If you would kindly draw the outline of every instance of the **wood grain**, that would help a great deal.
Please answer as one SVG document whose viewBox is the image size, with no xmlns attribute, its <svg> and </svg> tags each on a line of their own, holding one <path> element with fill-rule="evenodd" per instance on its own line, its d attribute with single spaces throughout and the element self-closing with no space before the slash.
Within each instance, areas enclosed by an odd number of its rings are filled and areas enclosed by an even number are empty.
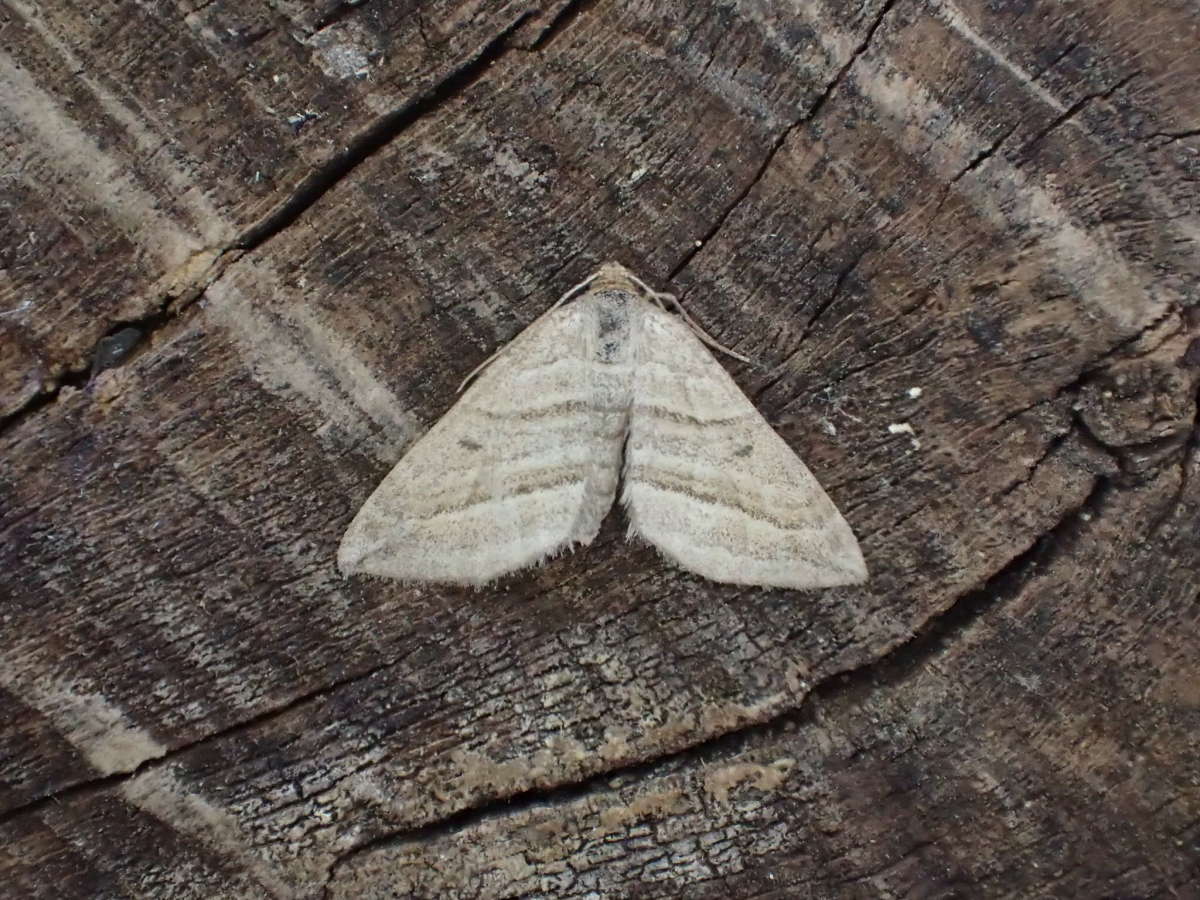
<svg viewBox="0 0 1200 900">
<path fill-rule="evenodd" d="M 514 3 L 43 3 L 0 6 L 0 142 L 11 151 L 0 177 L 0 890 L 19 897 L 611 896 L 1187 896 L 1197 877 L 1198 592 L 1197 287 L 1200 19 L 1189 4 L 913 2 L 676 5 L 598 0 L 537 9 Z M 817 475 L 859 535 L 873 578 L 865 587 L 808 594 L 716 586 L 667 566 L 611 515 L 593 547 L 481 592 L 339 578 L 333 556 L 349 517 L 405 448 L 449 407 L 461 377 L 608 257 L 676 293 L 715 339 L 755 358 L 730 372 Z"/>
</svg>

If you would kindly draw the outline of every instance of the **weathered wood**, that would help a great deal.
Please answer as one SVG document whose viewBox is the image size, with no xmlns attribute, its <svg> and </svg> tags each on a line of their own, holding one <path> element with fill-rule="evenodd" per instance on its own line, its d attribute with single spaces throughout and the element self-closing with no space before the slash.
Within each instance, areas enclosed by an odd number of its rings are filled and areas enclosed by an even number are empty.
<svg viewBox="0 0 1200 900">
<path fill-rule="evenodd" d="M 0 13 L 3 146 L 22 148 L 2 173 L 0 537 L 0 722 L 0 883 L 15 896 L 1013 896 L 1185 896 L 1194 882 L 1200 812 L 1198 623 L 1197 286 L 1200 15 L 1187 5 L 908 2 L 698 5 L 566 3 L 539 11 L 516 4 L 254 4 L 32 5 L 10 0 Z M 714 585 L 673 570 L 611 518 L 595 545 L 481 592 L 340 579 L 332 564 L 340 531 L 391 463 L 451 402 L 460 377 L 604 258 L 616 258 L 676 293 L 716 338 L 760 361 L 732 372 L 823 481 L 860 536 L 874 578 L 865 588 L 802 594 Z"/>
<path fill-rule="evenodd" d="M 369 3 L 351 18 L 352 3 L 334 3 L 320 14 L 299 3 L 228 4 L 222 2 L 41 4 L 12 0 L 4 5 L 3 107 L 0 128 L 7 159 L 3 172 L 5 279 L 0 285 L 4 342 L 0 414 L 10 413 L 69 374 L 87 371 L 89 350 L 113 323 L 158 319 L 152 314 L 191 300 L 218 271 L 223 254 L 259 239 L 279 222 L 289 195 L 312 195 L 372 143 L 372 129 L 387 131 L 386 110 L 401 121 L 442 85 L 488 53 L 498 34 L 510 33 L 530 16 L 518 3 L 499 3 L 486 10 L 437 1 L 417 9 Z"/>
</svg>

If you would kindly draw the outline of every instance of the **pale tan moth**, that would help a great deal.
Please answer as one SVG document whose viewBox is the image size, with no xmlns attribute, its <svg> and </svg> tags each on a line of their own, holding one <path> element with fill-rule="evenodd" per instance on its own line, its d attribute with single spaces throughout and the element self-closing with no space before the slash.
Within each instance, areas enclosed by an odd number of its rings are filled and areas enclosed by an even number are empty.
<svg viewBox="0 0 1200 900">
<path fill-rule="evenodd" d="M 656 292 L 622 266 L 609 262 L 572 290 L 467 379 L 477 376 L 456 404 L 402 458 L 362 506 L 345 533 L 338 554 L 339 569 L 405 580 L 481 585 L 594 539 L 620 488 L 630 534 L 646 539 L 677 565 L 715 581 L 803 589 L 859 583 L 868 577 L 864 560 L 850 527 L 806 466 L 770 426 L 703 344 L 713 342 L 687 318 L 671 295 Z"/>
</svg>

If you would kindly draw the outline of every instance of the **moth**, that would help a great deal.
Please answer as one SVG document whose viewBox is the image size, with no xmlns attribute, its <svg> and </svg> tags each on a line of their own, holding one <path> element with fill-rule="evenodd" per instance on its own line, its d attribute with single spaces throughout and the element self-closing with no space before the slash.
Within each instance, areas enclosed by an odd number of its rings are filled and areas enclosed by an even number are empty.
<svg viewBox="0 0 1200 900">
<path fill-rule="evenodd" d="M 678 566 L 717 582 L 802 589 L 861 583 L 868 574 L 852 529 L 805 465 L 765 420 L 703 344 L 714 342 L 691 322 L 672 295 L 655 292 L 621 265 L 609 262 L 569 292 L 486 363 L 456 404 L 406 453 L 366 501 L 345 532 L 337 555 L 340 570 L 414 581 L 483 585 L 594 539 L 620 488 L 630 536 L 642 537 Z"/>
</svg>

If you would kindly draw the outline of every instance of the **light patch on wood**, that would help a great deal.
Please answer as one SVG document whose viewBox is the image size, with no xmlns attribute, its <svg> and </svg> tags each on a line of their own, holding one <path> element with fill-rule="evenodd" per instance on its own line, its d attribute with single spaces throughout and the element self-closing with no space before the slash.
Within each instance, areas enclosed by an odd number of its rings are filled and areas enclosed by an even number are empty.
<svg viewBox="0 0 1200 900">
<path fill-rule="evenodd" d="M 752 763 L 739 763 L 712 769 L 705 774 L 704 789 L 714 803 L 728 807 L 731 793 L 748 789 L 766 792 L 777 790 L 785 781 L 796 760 L 791 758 L 782 758 L 768 765 Z"/>
<path fill-rule="evenodd" d="M 783 677 L 786 688 L 772 693 L 750 704 L 731 701 L 720 703 L 708 703 L 659 725 L 654 725 L 647 721 L 642 728 L 643 738 L 637 743 L 642 752 L 670 752 L 694 743 L 698 734 L 706 738 L 731 732 L 741 728 L 763 722 L 796 705 L 808 692 L 808 682 L 803 678 L 804 667 L 796 665 L 787 667 Z M 633 692 L 635 698 L 639 692 Z"/>
<path fill-rule="evenodd" d="M 515 853 L 496 860 L 493 867 L 501 872 L 508 881 L 516 881 L 528 878 L 535 873 L 534 867 L 530 865 L 521 853 Z"/>
<path fill-rule="evenodd" d="M 997 153 L 982 167 L 956 185 L 986 217 L 1001 226 L 1016 224 L 1028 229 L 1023 241 L 1029 243 L 1035 235 L 1040 248 L 1049 254 L 1061 274 L 1076 286 L 1079 297 L 1092 304 L 1122 330 L 1140 329 L 1158 318 L 1170 300 L 1165 291 L 1154 297 L 1146 286 L 1162 281 L 1155 272 L 1137 274 L 1097 228 L 1095 234 L 1075 224 L 1057 196 Z M 881 55 L 864 54 L 854 63 L 853 72 L 858 91 L 895 124 L 890 133 L 896 144 L 949 182 L 958 177 L 975 155 L 990 142 L 937 101 L 922 83 L 899 70 Z M 814 33 L 835 59 L 846 59 L 847 34 L 818 13 Z M 935 141 L 928 132 L 911 125 L 915 122 L 938 122 L 942 133 Z M 1164 222 L 1164 228 L 1186 228 L 1186 222 Z"/>
<path fill-rule="evenodd" d="M 598 816 L 600 826 L 592 830 L 590 839 L 599 839 L 608 834 L 620 831 L 635 823 L 644 823 L 661 820 L 686 811 L 690 806 L 684 799 L 682 790 L 675 788 L 664 790 L 647 792 L 636 796 L 626 804 L 609 806 L 599 811 Z"/>
<path fill-rule="evenodd" d="M 774 692 L 754 703 L 710 703 L 655 724 L 654 707 L 662 701 L 631 690 L 626 696 L 634 715 L 643 714 L 639 738 L 629 741 L 630 728 L 609 726 L 603 743 L 592 747 L 572 737 L 559 734 L 549 739 L 543 749 L 499 761 L 475 750 L 455 749 L 448 754 L 455 770 L 424 782 L 418 789 L 398 796 L 393 793 L 389 806 L 399 819 L 420 818 L 431 809 L 521 792 L 535 786 L 551 786 L 594 774 L 613 764 L 642 759 L 680 750 L 702 740 L 767 720 L 785 709 L 793 708 L 807 692 L 807 683 L 802 676 L 802 666 L 791 666 L 784 675 L 786 689 Z"/>
<path fill-rule="evenodd" d="M 129 803 L 160 820 L 175 830 L 200 842 L 212 850 L 217 858 L 236 863 L 276 897 L 298 896 L 301 885 L 315 883 L 322 877 L 329 859 L 309 851 L 299 856 L 287 870 L 295 878 L 291 883 L 279 877 L 281 871 L 253 850 L 256 843 L 252 836 L 243 829 L 236 815 L 214 804 L 178 780 L 168 768 L 157 767 L 152 771 L 139 775 L 121 785 L 121 794 Z"/>
<path fill-rule="evenodd" d="M 449 797 L 476 798 L 480 795 L 503 794 L 517 791 L 533 784 L 553 783 L 584 771 L 584 764 L 591 756 L 589 750 L 577 740 L 559 734 L 547 740 L 547 746 L 530 754 L 498 761 L 476 751 L 455 749 L 449 754 L 460 773 L 450 780 Z"/>
<path fill-rule="evenodd" d="M 488 145 L 485 152 L 492 168 L 504 179 L 515 184 L 521 189 L 527 191 L 541 191 L 549 180 L 548 176 L 529 162 L 522 158 L 517 147 L 506 141 L 493 141 L 489 135 Z"/>
<path fill-rule="evenodd" d="M 214 264 L 222 255 L 223 251 L 216 249 L 203 249 L 192 254 L 181 265 L 166 273 L 156 280 L 148 293 L 154 296 L 164 295 L 175 296 L 202 285 Z"/>
<path fill-rule="evenodd" d="M 357 80 L 365 78 L 370 74 L 370 54 L 375 51 L 374 43 L 366 32 L 354 22 L 347 21 L 314 34 L 304 42 L 315 50 L 313 59 L 325 74 L 337 80 Z"/>
<path fill-rule="evenodd" d="M 528 823 L 514 829 L 504 829 L 514 840 L 525 844 L 524 857 L 528 860 L 538 863 L 541 872 L 556 871 L 566 867 L 563 857 L 564 852 L 581 845 L 582 839 L 578 832 L 570 828 L 568 823 L 563 817 L 551 815 L 544 817 L 529 817 Z"/>
<path fill-rule="evenodd" d="M 961 11 L 954 5 L 943 0 L 932 0 L 930 6 L 954 31 L 1008 72 L 1029 92 L 1041 102 L 1058 113 L 1066 112 L 1066 108 L 1054 95 L 1040 85 L 1036 79 L 1015 63 L 997 47 L 972 28 Z"/>
<path fill-rule="evenodd" d="M 38 667 L 36 677 L 12 676 L 7 672 L 0 672 L 0 681 L 6 689 L 34 708 L 51 722 L 65 740 L 80 753 L 97 772 L 103 775 L 132 772 L 145 761 L 162 757 L 167 749 L 146 730 L 129 721 L 124 711 L 113 704 L 103 695 L 44 672 Z"/>
<path fill-rule="evenodd" d="M 160 197 L 150 192 L 136 179 L 130 176 L 130 161 L 110 155 L 63 108 L 58 97 L 41 89 L 26 69 L 17 66 L 7 56 L 0 54 L 0 83 L 5 85 L 4 111 L 16 124 L 30 146 L 53 147 L 54 153 L 37 161 L 62 178 L 70 191 L 78 192 L 106 213 L 116 227 L 153 258 L 160 268 L 174 269 L 185 264 L 190 256 L 205 247 L 206 238 L 181 229 L 175 216 L 165 209 Z M 205 219 L 202 224 L 206 231 L 211 227 L 211 220 Z M 27 22 L 39 19 L 36 14 L 25 18 Z"/>
<path fill-rule="evenodd" d="M 383 462 L 395 462 L 396 446 L 404 446 L 418 429 L 415 417 L 404 408 L 386 385 L 371 375 L 371 369 L 355 356 L 352 344 L 298 303 L 289 306 L 292 327 L 262 310 L 254 298 L 283 292 L 273 276 L 257 266 L 240 267 L 237 277 L 221 278 L 208 289 L 205 308 L 211 320 L 227 330 L 239 346 L 249 371 L 265 390 L 293 402 L 297 397 L 327 419 L 320 431 L 325 434 L 333 426 L 348 434 L 360 434 L 365 431 L 359 411 L 378 426 L 378 431 L 363 441 L 363 449 Z"/>
<path fill-rule="evenodd" d="M 627 727 L 613 726 L 607 726 L 604 733 L 605 741 L 597 747 L 597 755 L 607 762 L 622 760 L 630 758 L 633 752 L 629 742 L 630 731 Z"/>
</svg>

